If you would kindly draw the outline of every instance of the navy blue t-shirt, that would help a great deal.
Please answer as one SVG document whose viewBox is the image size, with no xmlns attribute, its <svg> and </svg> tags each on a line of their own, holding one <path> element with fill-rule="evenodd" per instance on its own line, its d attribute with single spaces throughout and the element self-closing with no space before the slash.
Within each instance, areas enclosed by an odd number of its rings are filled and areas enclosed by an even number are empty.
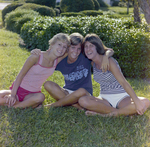
<svg viewBox="0 0 150 147">
<path fill-rule="evenodd" d="M 85 89 L 92 95 L 93 95 L 93 91 L 91 77 L 91 61 L 85 57 L 81 52 L 77 59 L 74 63 L 70 64 L 67 63 L 67 59 L 68 57 L 65 58 L 59 63 L 58 64 L 55 70 L 56 70 L 60 71 L 63 75 L 65 80 L 65 83 L 64 88 L 74 91 L 80 88 L 84 88 Z"/>
</svg>

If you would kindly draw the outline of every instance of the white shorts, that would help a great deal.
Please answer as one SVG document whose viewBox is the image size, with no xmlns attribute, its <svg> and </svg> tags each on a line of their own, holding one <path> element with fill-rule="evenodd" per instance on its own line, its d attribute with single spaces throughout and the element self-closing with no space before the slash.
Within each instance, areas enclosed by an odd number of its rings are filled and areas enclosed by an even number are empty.
<svg viewBox="0 0 150 147">
<path fill-rule="evenodd" d="M 118 105 L 120 101 L 127 97 L 129 97 L 129 95 L 125 92 L 126 93 L 114 94 L 100 94 L 98 97 L 98 98 L 102 98 L 108 101 L 112 107 L 117 108 Z"/>
<path fill-rule="evenodd" d="M 65 90 L 70 94 L 74 92 L 74 91 L 67 89 L 64 88 L 64 90 Z"/>
</svg>

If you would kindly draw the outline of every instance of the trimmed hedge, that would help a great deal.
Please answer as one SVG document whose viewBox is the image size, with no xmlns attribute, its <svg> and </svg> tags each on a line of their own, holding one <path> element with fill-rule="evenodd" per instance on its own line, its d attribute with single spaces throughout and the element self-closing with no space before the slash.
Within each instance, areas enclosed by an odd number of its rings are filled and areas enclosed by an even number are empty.
<svg viewBox="0 0 150 147">
<path fill-rule="evenodd" d="M 31 3 L 27 3 L 17 8 L 18 9 L 22 9 L 33 10 L 37 12 L 39 12 L 39 14 L 45 16 L 49 16 L 53 17 L 56 16 L 56 13 L 54 9 L 49 7 L 36 4 Z"/>
<path fill-rule="evenodd" d="M 85 10 L 94 10 L 95 8 L 93 0 L 61 0 L 60 3 L 60 7 L 62 12 L 79 12 Z"/>
<path fill-rule="evenodd" d="M 67 12 L 65 13 L 61 13 L 60 16 L 64 16 L 68 17 L 73 16 L 84 16 L 86 15 L 80 12 Z"/>
<path fill-rule="evenodd" d="M 13 11 L 7 14 L 5 18 L 5 28 L 11 31 L 18 33 L 20 33 L 21 28 L 25 22 L 26 23 L 28 21 L 34 20 L 33 19 L 37 16 L 39 16 L 39 13 L 32 10 L 19 9 L 14 11 Z"/>
<path fill-rule="evenodd" d="M 146 31 L 147 25 L 144 25 L 140 27 L 130 19 L 126 20 L 122 19 L 111 19 L 104 16 L 100 16 L 94 17 L 65 17 L 59 18 L 41 17 L 35 18 L 32 22 L 24 24 L 21 31 L 21 36 L 28 48 L 33 49 L 37 47 L 45 51 L 48 47 L 48 41 L 51 37 L 59 32 L 62 32 L 70 34 L 74 32 L 79 32 L 84 36 L 88 33 L 95 33 L 100 36 L 106 46 L 113 48 L 115 52 L 114 56 L 118 61 L 121 67 L 123 72 L 126 77 L 132 77 L 136 78 L 138 77 L 142 78 L 149 77 L 150 79 L 150 56 L 149 58 L 150 52 L 150 39 L 149 35 Z"/>
<path fill-rule="evenodd" d="M 87 16 L 94 16 L 103 15 L 103 11 L 99 10 L 100 11 L 90 10 L 87 10 L 79 12 L 82 13 L 86 15 Z"/>
<path fill-rule="evenodd" d="M 33 3 L 41 5 L 45 5 L 46 6 L 55 8 L 56 2 L 56 0 L 25 0 L 26 3 Z"/>
<path fill-rule="evenodd" d="M 75 12 L 71 12 L 61 13 L 61 16 L 67 16 L 65 17 L 76 16 L 92 16 L 103 15 L 103 11 L 99 10 L 100 11 L 90 10 L 84 10 L 86 11 Z"/>
<path fill-rule="evenodd" d="M 2 17 L 3 25 L 5 25 L 4 18 L 5 20 L 5 16 L 8 12 L 9 13 L 14 10 L 18 7 L 23 5 L 23 3 L 19 3 L 15 2 L 13 3 L 12 3 L 6 6 L 2 11 Z"/>
</svg>

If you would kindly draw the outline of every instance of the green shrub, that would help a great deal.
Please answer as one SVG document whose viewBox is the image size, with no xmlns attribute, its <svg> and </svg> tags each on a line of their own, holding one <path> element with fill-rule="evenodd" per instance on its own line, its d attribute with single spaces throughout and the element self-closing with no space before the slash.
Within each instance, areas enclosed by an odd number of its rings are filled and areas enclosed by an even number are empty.
<svg viewBox="0 0 150 147">
<path fill-rule="evenodd" d="M 60 16 L 60 10 L 58 8 L 54 8 L 54 10 L 56 14 L 56 16 Z"/>
<path fill-rule="evenodd" d="M 61 16 L 67 16 L 65 17 L 76 16 L 84 16 L 86 15 L 80 12 L 67 12 L 65 13 L 61 13 Z"/>
<path fill-rule="evenodd" d="M 17 8 L 18 9 L 22 9 L 33 10 L 39 12 L 39 14 L 45 16 L 49 16 L 53 17 L 56 16 L 56 13 L 53 8 L 52 8 L 45 6 L 38 5 L 38 4 L 27 3 Z"/>
<path fill-rule="evenodd" d="M 33 20 L 37 15 L 38 17 L 39 13 L 32 10 L 28 10 L 22 9 L 24 10 L 19 9 L 14 11 L 13 11 L 7 14 L 5 18 L 5 25 L 6 29 L 7 29 L 14 32 L 20 33 L 20 30 L 24 23 L 27 23 L 25 22 L 29 21 Z"/>
<path fill-rule="evenodd" d="M 94 4 L 93 0 L 81 0 L 83 1 L 79 0 L 61 0 L 60 5 L 61 11 L 64 12 L 79 12 L 85 10 L 94 10 L 95 7 Z"/>
<path fill-rule="evenodd" d="M 99 10 L 100 11 L 90 10 L 87 10 L 79 12 L 82 13 L 86 15 L 87 16 L 92 16 L 103 15 L 103 12 Z"/>
<path fill-rule="evenodd" d="M 17 3 L 12 3 L 6 6 L 2 11 L 2 17 L 3 25 L 5 25 L 4 18 L 5 20 L 5 15 L 10 12 L 14 10 L 18 7 L 23 5 L 23 3 L 19 3 L 15 2 Z"/>
<path fill-rule="evenodd" d="M 56 0 L 25 0 L 26 3 L 33 3 L 41 5 L 45 5 L 46 6 L 55 8 Z"/>
<path fill-rule="evenodd" d="M 105 16 L 100 16 L 95 17 L 79 17 L 81 16 L 73 17 L 52 18 L 48 17 L 39 17 L 30 22 L 24 24 L 21 30 L 21 36 L 28 48 L 32 49 L 37 47 L 43 50 L 48 49 L 48 40 L 54 35 L 59 32 L 64 32 L 70 34 L 74 32 L 79 32 L 84 36 L 88 33 L 96 33 L 103 41 L 105 45 L 109 47 L 114 49 L 115 53 L 114 57 L 118 60 L 123 72 L 126 77 L 132 77 L 136 78 L 138 77 L 143 78 L 150 77 L 150 48 L 150 40 L 148 32 L 146 32 L 146 25 L 139 25 L 135 23 L 130 19 L 125 20 L 123 19 L 111 19 Z"/>
<path fill-rule="evenodd" d="M 99 10 L 100 6 L 97 0 L 93 0 L 95 8 L 95 10 Z"/>
<path fill-rule="evenodd" d="M 112 6 L 118 6 L 119 2 L 119 1 L 114 0 L 112 3 Z"/>
<path fill-rule="evenodd" d="M 102 7 L 109 7 L 109 5 L 102 0 L 97 0 L 101 8 Z"/>
</svg>

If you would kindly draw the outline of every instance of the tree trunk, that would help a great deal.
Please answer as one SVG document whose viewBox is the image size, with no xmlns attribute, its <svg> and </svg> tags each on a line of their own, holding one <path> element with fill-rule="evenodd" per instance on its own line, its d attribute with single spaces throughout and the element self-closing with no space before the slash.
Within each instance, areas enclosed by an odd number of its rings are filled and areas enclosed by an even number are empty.
<svg viewBox="0 0 150 147">
<path fill-rule="evenodd" d="M 133 9 L 134 15 L 134 22 L 138 22 L 141 23 L 141 21 L 139 11 L 138 4 L 136 0 L 134 3 L 134 11 Z"/>
<path fill-rule="evenodd" d="M 150 0 L 137 0 L 139 4 L 139 5 L 144 13 L 145 18 L 147 23 L 150 24 Z"/>
<path fill-rule="evenodd" d="M 128 0 L 127 5 L 127 14 L 129 14 L 129 0 Z"/>
</svg>

